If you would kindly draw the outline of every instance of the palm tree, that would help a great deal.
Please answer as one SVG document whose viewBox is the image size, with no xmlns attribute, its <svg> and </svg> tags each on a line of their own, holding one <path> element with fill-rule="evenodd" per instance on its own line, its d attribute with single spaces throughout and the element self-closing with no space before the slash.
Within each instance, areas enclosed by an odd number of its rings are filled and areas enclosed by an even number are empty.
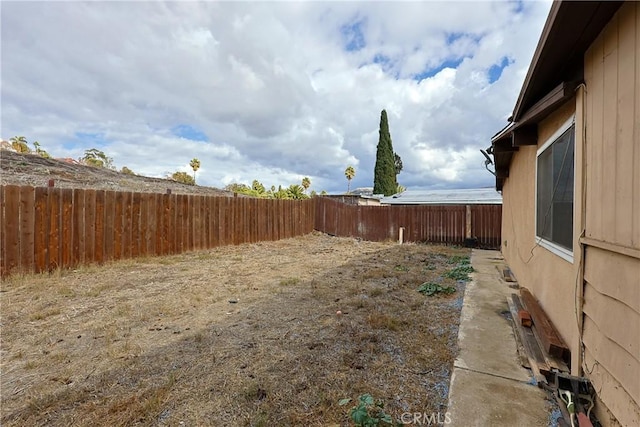
<svg viewBox="0 0 640 427">
<path fill-rule="evenodd" d="M 348 181 L 348 189 L 347 194 L 351 193 L 350 192 L 350 183 L 353 178 L 354 178 L 356 173 L 354 168 L 352 166 L 348 166 L 345 171 L 345 175 Z"/>
<path fill-rule="evenodd" d="M 200 167 L 200 162 L 197 158 L 193 158 L 190 162 L 190 166 L 192 167 L 194 174 L 194 183 L 195 185 L 196 177 L 196 172 Z"/>
<path fill-rule="evenodd" d="M 37 154 L 44 158 L 50 159 L 51 157 L 47 151 L 41 148 L 41 144 L 37 141 L 34 141 L 33 144 L 35 148 L 36 154 Z"/>
<path fill-rule="evenodd" d="M 16 152 L 21 153 L 30 153 L 31 151 L 28 146 L 28 142 L 24 136 L 16 136 L 11 138 L 10 139 L 10 140 L 12 147 Z"/>
<path fill-rule="evenodd" d="M 287 190 L 287 192 L 290 198 L 298 200 L 307 198 L 307 197 L 302 186 L 295 184 L 291 184 Z"/>
<path fill-rule="evenodd" d="M 302 180 L 302 186 L 306 192 L 308 190 L 311 184 L 311 180 L 307 177 L 304 177 Z"/>
</svg>

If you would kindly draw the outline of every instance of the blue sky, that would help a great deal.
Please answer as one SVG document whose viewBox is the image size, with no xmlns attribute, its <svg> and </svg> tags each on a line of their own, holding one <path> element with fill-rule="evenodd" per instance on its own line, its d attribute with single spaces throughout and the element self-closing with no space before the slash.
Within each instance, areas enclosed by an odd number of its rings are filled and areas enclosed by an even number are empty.
<svg viewBox="0 0 640 427">
<path fill-rule="evenodd" d="M 200 158 L 199 184 L 218 187 L 260 179 L 266 187 L 296 183 L 306 176 L 311 178 L 313 190 L 346 191 L 345 167 L 352 165 L 357 171 L 351 188 L 372 186 L 380 112 L 387 109 L 394 148 L 403 159 L 404 169 L 397 179 L 407 188 L 470 188 L 492 186 L 493 178 L 485 169 L 480 149 L 488 147 L 490 137 L 507 123 L 550 7 L 549 1 L 506 2 L 443 2 L 1 2 L 2 75 L 0 136 L 6 139 L 19 134 L 39 143 L 55 157 L 81 157 L 85 149 L 99 148 L 114 159 L 114 164 L 150 176 L 163 176 L 176 171 L 189 171 L 189 159 Z"/>
</svg>

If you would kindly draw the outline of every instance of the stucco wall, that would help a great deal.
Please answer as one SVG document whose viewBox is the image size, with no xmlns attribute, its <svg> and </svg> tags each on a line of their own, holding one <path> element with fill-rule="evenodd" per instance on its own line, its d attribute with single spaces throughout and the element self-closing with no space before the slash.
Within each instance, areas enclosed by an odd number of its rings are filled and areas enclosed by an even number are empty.
<svg viewBox="0 0 640 427">
<path fill-rule="evenodd" d="M 578 323 L 576 315 L 573 309 L 576 289 L 576 269 L 573 264 L 535 243 L 535 200 L 536 154 L 538 147 L 543 145 L 552 134 L 575 113 L 576 100 L 572 99 L 541 123 L 538 130 L 538 146 L 522 146 L 514 155 L 503 189 L 503 205 L 502 252 L 520 286 L 527 288 L 534 294 L 568 346 L 573 354 L 577 349 Z"/>
</svg>

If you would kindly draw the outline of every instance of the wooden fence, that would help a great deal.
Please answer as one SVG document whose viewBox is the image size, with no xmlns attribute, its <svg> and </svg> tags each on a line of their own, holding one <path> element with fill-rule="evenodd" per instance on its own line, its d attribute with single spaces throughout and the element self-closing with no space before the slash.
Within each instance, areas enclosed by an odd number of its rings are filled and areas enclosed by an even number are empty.
<svg viewBox="0 0 640 427">
<path fill-rule="evenodd" d="M 404 241 L 452 244 L 464 244 L 466 238 L 475 239 L 480 247 L 491 248 L 500 248 L 502 205 L 422 205 L 400 206 L 356 206 L 344 204 L 327 198 L 316 198 L 315 229 L 332 235 L 346 237 L 356 237 L 371 241 L 398 240 L 400 227 L 404 228 L 403 233 Z"/>
<path fill-rule="evenodd" d="M 85 189 L 37 188 L 26 186 L 0 186 L 0 276 L 6 276 L 10 271 L 39 272 L 127 258 L 173 254 L 225 245 L 281 239 L 307 234 L 315 229 L 335 236 L 356 237 L 373 241 L 397 239 L 400 227 L 404 227 L 404 240 L 454 244 L 463 244 L 466 238 L 476 238 L 481 247 L 498 248 L 500 244 L 501 205 L 439 206 L 352 206 L 325 198 L 316 198 L 302 201 L 125 192 Z"/>
<path fill-rule="evenodd" d="M 306 234 L 313 231 L 314 219 L 313 200 L 298 201 L 186 195 L 120 192 L 97 190 L 24 187 L 20 186 L 1 186 L 0 193 L 0 275 L 5 276 L 11 271 L 38 272 L 87 264 L 134 257 L 172 254 L 224 245 L 280 239 Z"/>
</svg>

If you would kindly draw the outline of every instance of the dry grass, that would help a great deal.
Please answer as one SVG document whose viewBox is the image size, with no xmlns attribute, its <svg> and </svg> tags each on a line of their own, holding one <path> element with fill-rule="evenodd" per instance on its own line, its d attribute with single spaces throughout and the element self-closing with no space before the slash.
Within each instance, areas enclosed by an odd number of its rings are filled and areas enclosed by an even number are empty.
<svg viewBox="0 0 640 427">
<path fill-rule="evenodd" d="M 444 409 L 455 347 L 463 285 L 442 277 L 452 256 L 466 256 L 467 250 L 433 246 L 362 242 L 316 234 L 284 241 L 237 246 L 162 258 L 141 259 L 50 275 L 13 277 L 2 284 L 1 387 L 1 425 L 131 425 L 308 426 L 348 425 L 347 408 L 336 405 L 341 398 L 370 393 L 384 401 L 387 412 L 398 418 L 403 411 L 428 412 Z M 415 290 L 424 281 L 437 281 L 458 287 L 457 294 L 426 298 Z"/>
</svg>

